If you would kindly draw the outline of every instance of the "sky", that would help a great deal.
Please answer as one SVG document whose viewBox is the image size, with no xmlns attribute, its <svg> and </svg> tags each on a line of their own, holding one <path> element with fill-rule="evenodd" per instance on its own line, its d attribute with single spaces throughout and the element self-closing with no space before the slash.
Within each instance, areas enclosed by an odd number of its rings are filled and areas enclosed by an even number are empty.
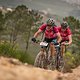
<svg viewBox="0 0 80 80">
<path fill-rule="evenodd" d="M 51 14 L 55 14 L 61 16 L 65 16 L 72 15 L 76 17 L 80 17 L 80 7 L 79 9 L 80 0 L 0 0 L 0 6 L 11 7 L 15 7 L 19 5 L 23 4 L 32 9 L 41 10 L 47 12 Z"/>
<path fill-rule="evenodd" d="M 80 6 L 80 0 L 62 0 L 65 1 L 71 4 L 78 4 L 76 5 Z"/>
</svg>

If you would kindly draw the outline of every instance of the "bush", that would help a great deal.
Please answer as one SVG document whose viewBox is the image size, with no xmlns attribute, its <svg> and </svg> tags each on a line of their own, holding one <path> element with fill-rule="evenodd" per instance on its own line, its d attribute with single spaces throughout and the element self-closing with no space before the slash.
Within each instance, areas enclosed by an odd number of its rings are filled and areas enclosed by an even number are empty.
<svg viewBox="0 0 80 80">
<path fill-rule="evenodd" d="M 76 67 L 80 65 L 80 54 L 79 53 L 75 53 L 77 54 L 74 54 L 75 62 L 73 63 L 77 66 Z"/>
<path fill-rule="evenodd" d="M 66 65 L 71 66 L 69 67 L 74 67 L 75 65 L 74 66 L 75 59 L 73 55 L 74 54 L 72 54 L 69 52 L 68 51 L 65 55 L 65 61 Z"/>
<path fill-rule="evenodd" d="M 65 67 L 65 72 L 71 72 L 71 70 L 73 67 L 74 69 L 76 65 L 73 63 L 75 63 L 75 59 L 74 55 L 69 52 L 66 52 L 64 58 L 65 64 L 64 69 Z"/>
<path fill-rule="evenodd" d="M 17 48 L 13 48 L 13 47 L 10 43 L 6 42 L 2 43 L 0 45 L 0 54 L 1 56 L 10 57 L 18 59 L 23 62 L 25 63 L 26 62 L 32 64 L 33 64 L 33 61 L 30 55 L 29 54 L 24 52 L 25 51 L 17 50 Z"/>
</svg>

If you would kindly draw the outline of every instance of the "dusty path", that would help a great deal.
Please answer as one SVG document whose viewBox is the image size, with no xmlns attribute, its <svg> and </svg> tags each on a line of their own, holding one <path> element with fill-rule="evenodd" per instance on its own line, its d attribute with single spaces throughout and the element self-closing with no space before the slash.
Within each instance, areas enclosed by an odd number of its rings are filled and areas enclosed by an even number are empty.
<svg viewBox="0 0 80 80">
<path fill-rule="evenodd" d="M 46 70 L 38 68 L 33 67 L 27 64 L 23 64 L 17 60 L 16 59 L 6 58 L 0 57 L 0 80 L 80 80 L 80 67 L 77 68 L 73 70 L 73 73 L 68 73 L 64 74 L 56 71 L 57 70 L 52 71 L 50 70 Z"/>
</svg>

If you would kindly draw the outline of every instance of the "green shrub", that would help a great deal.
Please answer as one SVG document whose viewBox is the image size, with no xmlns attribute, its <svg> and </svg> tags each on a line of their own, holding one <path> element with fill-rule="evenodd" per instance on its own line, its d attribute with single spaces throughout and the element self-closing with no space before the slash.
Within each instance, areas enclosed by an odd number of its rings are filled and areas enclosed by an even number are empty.
<svg viewBox="0 0 80 80">
<path fill-rule="evenodd" d="M 18 59 L 23 62 L 25 63 L 26 62 L 32 64 L 33 64 L 33 62 L 32 58 L 29 54 L 24 52 L 25 51 L 17 50 L 17 48 L 13 48 L 13 47 L 10 43 L 6 42 L 2 43 L 0 45 L 0 55 L 3 56 L 10 57 Z"/>
<path fill-rule="evenodd" d="M 73 63 L 77 66 L 76 67 L 80 65 L 80 54 L 79 53 L 75 53 L 77 54 L 74 54 L 75 62 Z"/>
<path fill-rule="evenodd" d="M 73 63 L 75 63 L 75 59 L 74 55 L 69 52 L 66 52 L 64 58 L 65 64 L 64 69 L 65 67 L 65 72 L 70 72 L 73 67 L 74 69 L 76 65 Z"/>
<path fill-rule="evenodd" d="M 74 67 L 75 65 L 74 64 L 75 60 L 74 55 L 69 52 L 68 51 L 65 55 L 65 61 L 66 65 L 71 66 L 69 67 Z"/>
</svg>

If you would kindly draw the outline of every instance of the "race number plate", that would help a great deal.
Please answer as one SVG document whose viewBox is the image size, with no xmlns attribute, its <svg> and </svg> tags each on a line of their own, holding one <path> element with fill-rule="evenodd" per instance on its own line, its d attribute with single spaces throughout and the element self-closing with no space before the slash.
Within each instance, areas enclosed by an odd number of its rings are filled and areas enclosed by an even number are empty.
<svg viewBox="0 0 80 80">
<path fill-rule="evenodd" d="M 40 46 L 48 46 L 48 43 L 44 42 L 42 42 L 41 41 Z"/>
</svg>

